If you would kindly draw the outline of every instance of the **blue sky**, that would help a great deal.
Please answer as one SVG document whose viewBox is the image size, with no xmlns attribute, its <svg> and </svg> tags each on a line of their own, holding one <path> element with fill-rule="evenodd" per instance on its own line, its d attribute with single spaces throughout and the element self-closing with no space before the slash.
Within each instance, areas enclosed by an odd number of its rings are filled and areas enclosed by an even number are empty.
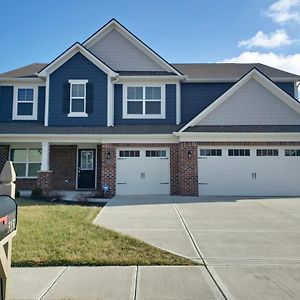
<svg viewBox="0 0 300 300">
<path fill-rule="evenodd" d="M 300 43 L 298 39 L 300 30 L 300 0 L 205 0 L 180 1 L 160 0 L 143 1 L 131 0 L 124 1 L 70 0 L 35 1 L 31 0 L 20 1 L 2 1 L 1 6 L 0 28 L 1 34 L 0 57 L 0 73 L 35 62 L 49 62 L 76 41 L 82 42 L 112 18 L 115 18 L 167 60 L 171 62 L 249 62 L 260 61 L 293 72 L 300 73 Z"/>
</svg>

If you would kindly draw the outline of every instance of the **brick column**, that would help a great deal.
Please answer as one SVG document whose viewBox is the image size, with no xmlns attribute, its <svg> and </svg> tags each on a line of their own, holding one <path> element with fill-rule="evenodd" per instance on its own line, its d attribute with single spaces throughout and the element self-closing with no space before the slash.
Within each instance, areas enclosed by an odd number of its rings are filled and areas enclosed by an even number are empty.
<svg viewBox="0 0 300 300">
<path fill-rule="evenodd" d="M 5 163 L 9 158 L 9 145 L 0 145 L 0 173 L 3 168 Z"/>
<path fill-rule="evenodd" d="M 110 190 L 109 195 L 111 196 L 115 195 L 116 191 L 116 150 L 114 145 L 110 144 L 103 144 L 102 146 L 101 159 L 101 188 L 102 190 L 102 185 L 105 184 L 109 185 Z"/>
<path fill-rule="evenodd" d="M 180 142 L 178 151 L 179 163 L 179 194 L 183 196 L 198 196 L 198 174 L 197 151 L 197 147 L 195 143 L 189 142 Z"/>
<path fill-rule="evenodd" d="M 171 144 L 170 147 L 170 170 L 171 190 L 171 195 L 179 195 L 179 170 L 178 151 L 178 144 Z"/>
<path fill-rule="evenodd" d="M 37 187 L 41 189 L 43 191 L 43 195 L 46 196 L 48 196 L 52 189 L 52 172 L 50 171 L 40 171 L 39 173 L 38 171 L 37 186 Z"/>
</svg>

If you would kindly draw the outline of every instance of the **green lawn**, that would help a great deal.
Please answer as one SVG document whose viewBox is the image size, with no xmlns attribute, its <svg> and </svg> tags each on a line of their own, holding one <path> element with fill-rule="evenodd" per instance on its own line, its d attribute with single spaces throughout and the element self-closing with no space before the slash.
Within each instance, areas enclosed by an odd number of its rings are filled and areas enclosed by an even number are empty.
<svg viewBox="0 0 300 300">
<path fill-rule="evenodd" d="M 13 241 L 12 266 L 19 266 L 89 265 L 189 265 L 196 264 L 189 260 L 156 248 L 138 240 L 92 224 L 93 220 L 100 210 L 100 207 L 61 204 L 23 199 L 18 199 L 18 231 L 16 236 Z"/>
</svg>

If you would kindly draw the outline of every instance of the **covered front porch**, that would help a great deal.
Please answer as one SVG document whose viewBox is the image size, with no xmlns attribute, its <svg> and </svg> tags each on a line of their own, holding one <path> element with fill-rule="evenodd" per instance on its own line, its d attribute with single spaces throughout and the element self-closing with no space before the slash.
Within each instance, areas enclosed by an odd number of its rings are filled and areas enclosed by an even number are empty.
<svg viewBox="0 0 300 300">
<path fill-rule="evenodd" d="M 81 191 L 75 194 L 79 197 L 84 194 L 97 191 L 102 193 L 102 161 L 105 159 L 105 164 L 109 160 L 111 155 L 106 154 L 104 159 L 102 156 L 102 145 L 99 143 L 93 143 L 55 142 L 44 141 L 40 142 L 19 142 L 1 143 L 0 148 L 0 167 L 7 160 L 13 161 L 17 176 L 16 188 L 24 194 L 30 194 L 31 190 L 38 188 L 42 189 L 44 195 L 56 194 L 63 196 L 69 192 Z M 71 198 L 75 198 L 73 194 Z"/>
</svg>

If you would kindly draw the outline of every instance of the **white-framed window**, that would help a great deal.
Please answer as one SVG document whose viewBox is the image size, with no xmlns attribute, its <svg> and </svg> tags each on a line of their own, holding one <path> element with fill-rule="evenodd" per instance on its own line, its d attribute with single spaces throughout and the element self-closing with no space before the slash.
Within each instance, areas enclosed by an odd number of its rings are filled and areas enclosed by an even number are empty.
<svg viewBox="0 0 300 300">
<path fill-rule="evenodd" d="M 43 149 L 35 148 L 14 148 L 16 149 L 11 149 L 10 154 L 10 160 L 12 161 L 18 178 L 37 178 L 38 174 L 38 170 L 39 172 L 41 168 L 42 150 Z"/>
<path fill-rule="evenodd" d="M 250 149 L 228 149 L 228 156 L 250 156 Z"/>
<path fill-rule="evenodd" d="M 199 154 L 201 156 L 222 156 L 222 149 L 200 149 Z"/>
<path fill-rule="evenodd" d="M 285 149 L 285 156 L 298 156 L 299 158 L 300 154 L 300 149 Z"/>
<path fill-rule="evenodd" d="M 13 109 L 13 120 L 37 120 L 38 95 L 38 87 L 36 86 L 21 85 L 17 85 L 15 86 L 14 86 Z"/>
<path fill-rule="evenodd" d="M 123 103 L 123 118 L 128 119 L 161 119 L 165 118 L 165 86 L 152 84 L 146 85 L 134 85 L 123 85 L 123 96 L 124 94 Z"/>
<path fill-rule="evenodd" d="M 279 154 L 279 153 L 278 149 L 257 149 L 256 152 L 256 156 L 278 156 Z"/>
<path fill-rule="evenodd" d="M 88 115 L 86 112 L 86 85 L 88 82 L 88 80 L 69 80 L 70 88 L 70 108 L 69 112 L 68 117 L 87 117 Z"/>
</svg>

